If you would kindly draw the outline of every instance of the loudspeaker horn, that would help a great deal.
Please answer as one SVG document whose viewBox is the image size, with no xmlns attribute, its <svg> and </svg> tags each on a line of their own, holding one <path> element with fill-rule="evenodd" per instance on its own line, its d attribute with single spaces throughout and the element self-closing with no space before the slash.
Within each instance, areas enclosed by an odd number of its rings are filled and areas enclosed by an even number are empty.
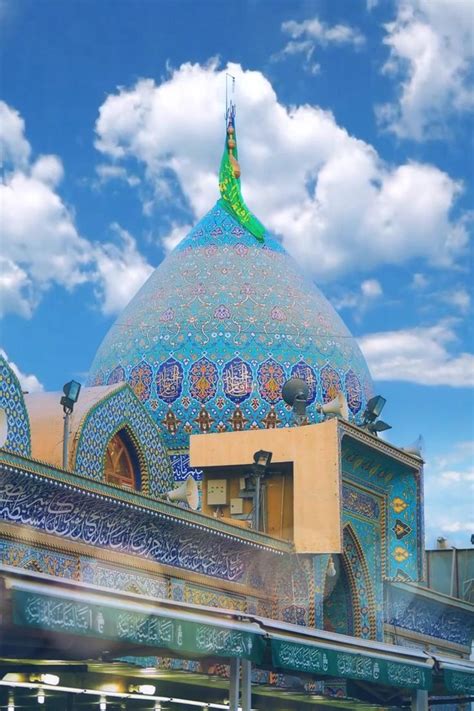
<svg viewBox="0 0 474 711">
<path fill-rule="evenodd" d="M 401 449 L 406 452 L 415 456 L 421 459 L 423 457 L 424 449 L 424 437 L 420 434 L 416 440 L 412 444 L 407 447 L 402 447 Z"/>
<path fill-rule="evenodd" d="M 199 495 L 197 483 L 192 476 L 188 476 L 187 480 L 178 487 L 166 493 L 166 498 L 170 501 L 175 501 L 177 502 L 182 501 L 186 502 L 191 509 L 196 510 L 198 507 L 199 499 Z"/>
<path fill-rule="evenodd" d="M 299 378 L 292 378 L 284 383 L 282 390 L 282 398 L 288 405 L 292 407 L 297 419 L 301 421 L 305 416 L 309 392 L 309 388 L 306 382 Z"/>
<path fill-rule="evenodd" d="M 322 413 L 325 415 L 334 415 L 343 419 L 349 420 L 349 411 L 347 401 L 343 393 L 342 392 L 338 392 L 335 398 L 329 402 L 322 405 L 318 404 L 316 407 L 317 411 Z"/>
</svg>

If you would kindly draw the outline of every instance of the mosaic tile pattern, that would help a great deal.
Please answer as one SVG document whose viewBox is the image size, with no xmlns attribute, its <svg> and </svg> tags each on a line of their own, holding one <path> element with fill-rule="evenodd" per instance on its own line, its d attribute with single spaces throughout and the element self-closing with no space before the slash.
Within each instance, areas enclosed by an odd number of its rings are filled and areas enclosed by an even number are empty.
<svg viewBox="0 0 474 711">
<path fill-rule="evenodd" d="M 190 433 L 281 426 L 291 423 L 293 416 L 281 399 L 281 387 L 291 376 L 304 377 L 310 389 L 309 422 L 320 421 L 315 404 L 331 400 L 338 390 L 345 391 L 353 418 L 358 419 L 372 390 L 371 380 L 362 353 L 337 313 L 276 240 L 270 236 L 261 245 L 217 203 L 158 268 L 111 328 L 98 351 L 89 374 L 89 385 L 107 384 L 123 376 L 162 429 L 168 450 L 187 448 Z"/>
<path fill-rule="evenodd" d="M 310 578 L 311 572 L 310 559 L 297 556 L 284 556 L 273 568 L 268 575 L 272 579 L 267 581 L 267 589 L 272 590 L 275 603 L 275 611 L 272 616 L 290 623 L 307 626 L 309 622 L 310 592 Z"/>
<path fill-rule="evenodd" d="M 247 602 L 245 597 L 231 594 L 224 592 L 179 580 L 171 580 L 171 598 L 176 601 L 225 609 L 242 611 L 243 612 L 247 611 Z"/>
<path fill-rule="evenodd" d="M 416 591 L 402 590 L 393 586 L 388 586 L 388 592 L 386 610 L 386 622 L 397 627 L 432 636 L 439 639 L 471 647 L 471 641 L 474 636 L 474 615 L 470 612 L 454 608 L 440 602 L 416 595 Z"/>
<path fill-rule="evenodd" d="M 67 555 L 49 550 L 49 549 L 33 546 L 16 541 L 4 540 L 0 540 L 0 564 L 11 566 L 49 575 L 75 580 L 80 580 L 80 566 L 78 558 L 72 555 Z"/>
<path fill-rule="evenodd" d="M 0 478 L 1 519 L 10 523 L 28 526 L 62 538 L 108 549 L 112 551 L 123 552 L 218 579 L 246 583 L 250 561 L 258 556 L 264 570 L 273 570 L 276 557 L 282 557 L 270 550 L 260 551 L 255 543 L 248 544 L 244 541 L 218 531 L 179 519 L 174 519 L 158 513 L 112 499 L 103 498 L 96 494 L 72 489 L 59 482 L 42 481 L 30 474 L 22 475 L 17 472 L 5 470 Z"/>
<path fill-rule="evenodd" d="M 21 455 L 28 456 L 31 452 L 31 444 L 29 418 L 25 404 L 21 387 L 17 377 L 1 354 L 0 355 L 0 409 L 4 410 L 6 419 L 7 431 L 7 436 L 2 448 Z"/>
<path fill-rule="evenodd" d="M 123 386 L 99 402 L 89 411 L 81 425 L 80 432 L 75 452 L 75 472 L 96 479 L 103 479 L 105 453 L 108 444 L 114 433 L 123 428 L 127 429 L 137 446 L 142 474 L 143 493 L 157 496 L 173 488 L 174 478 L 170 460 L 155 424 L 129 387 Z"/>
<path fill-rule="evenodd" d="M 423 505 L 421 476 L 407 465 L 381 452 L 376 451 L 363 444 L 344 437 L 342 447 L 342 458 L 343 476 L 348 488 L 343 493 L 344 506 L 358 517 L 376 518 L 377 507 L 383 506 L 384 511 L 380 513 L 381 528 L 380 535 L 382 545 L 381 556 L 383 570 L 382 574 L 386 579 L 399 580 L 423 580 L 423 537 L 422 514 Z M 358 484 L 359 493 L 355 495 L 350 483 Z M 370 505 L 371 493 L 378 495 Z M 366 492 L 360 492 L 362 486 Z M 365 542 L 361 541 L 362 548 Z"/>
<path fill-rule="evenodd" d="M 343 562 L 352 592 L 352 602 L 354 618 L 354 636 L 370 639 L 382 639 L 383 631 L 381 623 L 377 631 L 374 587 L 378 585 L 381 589 L 380 577 L 376 577 L 373 570 L 376 565 L 377 552 L 376 547 L 376 540 L 372 526 L 367 527 L 363 540 L 367 546 L 363 547 L 351 524 L 344 526 L 343 537 Z M 369 534 L 372 534 L 373 539 L 367 547 Z"/>
<path fill-rule="evenodd" d="M 147 575 L 145 574 L 111 565 L 89 558 L 81 557 L 80 561 L 81 571 L 81 580 L 84 582 L 121 591 L 130 592 L 160 599 L 166 599 L 168 596 L 168 580 L 164 577 Z"/>
</svg>

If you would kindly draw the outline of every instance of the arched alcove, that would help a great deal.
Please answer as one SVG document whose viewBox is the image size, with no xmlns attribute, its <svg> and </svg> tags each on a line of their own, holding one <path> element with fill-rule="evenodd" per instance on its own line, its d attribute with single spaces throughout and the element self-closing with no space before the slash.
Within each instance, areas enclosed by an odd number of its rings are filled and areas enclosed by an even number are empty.
<svg viewBox="0 0 474 711">
<path fill-rule="evenodd" d="M 106 448 L 104 462 L 104 477 L 106 482 L 128 489 L 136 491 L 140 491 L 142 476 L 139 458 L 133 437 L 126 427 L 123 427 L 114 434 L 110 439 Z"/>
<path fill-rule="evenodd" d="M 363 550 L 358 538 L 351 525 L 347 524 L 343 530 L 343 548 L 342 563 L 346 572 L 352 599 L 353 620 L 353 635 L 359 637 L 370 639 L 377 639 L 377 633 L 374 586 Z"/>
<path fill-rule="evenodd" d="M 336 572 L 333 576 L 326 575 L 325 579 L 323 609 L 323 626 L 325 630 L 342 634 L 354 635 L 354 602 L 350 583 L 346 568 L 347 564 L 343 556 L 333 556 L 334 567 Z"/>
</svg>

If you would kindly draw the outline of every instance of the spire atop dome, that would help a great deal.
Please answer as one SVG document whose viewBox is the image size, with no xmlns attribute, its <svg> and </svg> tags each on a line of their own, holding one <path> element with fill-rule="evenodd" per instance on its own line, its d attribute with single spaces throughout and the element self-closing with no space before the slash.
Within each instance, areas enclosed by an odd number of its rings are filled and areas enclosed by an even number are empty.
<svg viewBox="0 0 474 711">
<path fill-rule="evenodd" d="M 240 166 L 238 160 L 237 141 L 235 127 L 235 105 L 231 100 L 227 106 L 226 115 L 226 139 L 219 175 L 219 186 L 221 197 L 220 203 L 243 226 L 260 242 L 263 242 L 266 229 L 247 207 L 242 197 L 240 185 Z"/>
</svg>

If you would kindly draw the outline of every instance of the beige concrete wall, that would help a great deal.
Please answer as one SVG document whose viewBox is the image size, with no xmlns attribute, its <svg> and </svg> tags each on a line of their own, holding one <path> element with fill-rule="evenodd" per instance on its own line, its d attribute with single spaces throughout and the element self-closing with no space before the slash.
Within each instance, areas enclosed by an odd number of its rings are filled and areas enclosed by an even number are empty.
<svg viewBox="0 0 474 711">
<path fill-rule="evenodd" d="M 297 552 L 306 553 L 341 553 L 341 514 L 340 485 L 341 479 L 338 422 L 335 418 L 319 424 L 300 427 L 199 435 L 193 435 L 190 439 L 190 456 L 191 466 L 200 468 L 251 464 L 256 450 L 272 451 L 272 462 L 293 462 L 293 491 L 294 541 Z"/>
</svg>

